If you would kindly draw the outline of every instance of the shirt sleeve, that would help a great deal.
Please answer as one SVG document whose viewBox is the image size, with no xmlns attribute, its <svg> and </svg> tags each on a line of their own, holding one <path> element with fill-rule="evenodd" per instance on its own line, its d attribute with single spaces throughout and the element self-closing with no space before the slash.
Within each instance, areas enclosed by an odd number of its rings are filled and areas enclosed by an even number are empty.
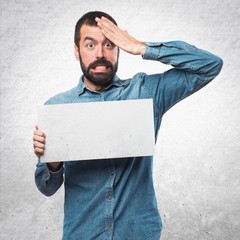
<svg viewBox="0 0 240 240">
<path fill-rule="evenodd" d="M 151 96 L 153 96 L 154 100 L 162 115 L 176 103 L 197 91 L 206 85 L 218 75 L 221 70 L 223 63 L 222 59 L 215 55 L 204 50 L 199 49 L 194 46 L 182 41 L 171 41 L 173 42 L 159 43 L 146 43 L 147 46 L 142 59 L 159 61 L 165 64 L 169 64 L 173 66 L 173 68 L 167 71 L 162 74 L 148 75 L 145 76 L 145 86 L 148 90 Z"/>
<path fill-rule="evenodd" d="M 46 196 L 50 196 L 54 194 L 61 186 L 63 182 L 63 167 L 56 172 L 53 172 L 49 170 L 47 164 L 45 163 L 41 163 L 39 159 L 35 172 L 35 181 L 36 185 L 40 192 L 44 194 Z"/>
</svg>

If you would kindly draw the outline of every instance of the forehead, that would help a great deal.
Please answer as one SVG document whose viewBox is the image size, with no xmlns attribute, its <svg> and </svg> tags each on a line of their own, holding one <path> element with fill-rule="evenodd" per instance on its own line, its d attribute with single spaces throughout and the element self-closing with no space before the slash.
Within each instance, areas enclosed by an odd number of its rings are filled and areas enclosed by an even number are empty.
<svg viewBox="0 0 240 240">
<path fill-rule="evenodd" d="M 100 40 L 104 41 L 106 38 L 101 31 L 99 27 L 95 26 L 90 26 L 85 24 L 81 27 L 80 32 L 80 41 L 86 41 L 84 40 L 88 37 L 95 39 L 94 40 L 102 41 Z"/>
</svg>

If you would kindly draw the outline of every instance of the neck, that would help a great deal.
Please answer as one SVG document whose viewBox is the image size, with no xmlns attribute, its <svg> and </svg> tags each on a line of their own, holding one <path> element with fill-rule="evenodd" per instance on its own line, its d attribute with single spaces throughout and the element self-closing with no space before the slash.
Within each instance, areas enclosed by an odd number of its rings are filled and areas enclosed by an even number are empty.
<svg viewBox="0 0 240 240">
<path fill-rule="evenodd" d="M 85 76 L 83 79 L 83 81 L 86 86 L 87 87 L 92 90 L 95 91 L 101 91 L 107 87 L 105 86 L 103 86 L 97 85 L 88 80 Z"/>
</svg>

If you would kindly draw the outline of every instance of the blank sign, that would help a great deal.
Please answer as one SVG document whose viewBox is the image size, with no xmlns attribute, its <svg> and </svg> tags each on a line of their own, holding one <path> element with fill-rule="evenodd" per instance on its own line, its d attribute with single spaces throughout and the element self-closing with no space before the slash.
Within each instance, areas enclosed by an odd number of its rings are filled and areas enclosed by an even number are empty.
<svg viewBox="0 0 240 240">
<path fill-rule="evenodd" d="M 154 136 L 153 103 L 152 99 L 145 99 L 143 100 L 132 100 L 82 103 L 67 104 L 45 105 L 41 107 L 38 112 L 38 122 L 40 130 L 44 131 L 46 135 L 45 153 L 41 158 L 42 162 L 70 161 L 81 160 L 103 159 L 129 157 L 149 156 L 154 154 L 155 141 Z"/>
</svg>

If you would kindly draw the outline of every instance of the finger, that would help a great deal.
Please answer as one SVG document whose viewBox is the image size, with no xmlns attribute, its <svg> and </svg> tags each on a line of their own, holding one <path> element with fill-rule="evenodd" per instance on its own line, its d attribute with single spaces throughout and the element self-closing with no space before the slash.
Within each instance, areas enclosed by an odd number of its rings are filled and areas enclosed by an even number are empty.
<svg viewBox="0 0 240 240">
<path fill-rule="evenodd" d="M 103 16 L 102 15 L 101 19 L 106 26 L 111 27 L 118 28 L 116 24 L 115 24 L 107 18 Z"/>
<path fill-rule="evenodd" d="M 97 24 L 101 29 L 105 29 L 106 31 L 110 31 L 115 32 L 120 31 L 120 28 L 117 26 L 112 22 L 108 19 L 104 17 L 100 17 L 102 18 L 97 18 L 95 19 L 97 23 Z"/>
<path fill-rule="evenodd" d="M 117 30 L 112 30 L 108 28 L 104 27 L 102 28 L 101 29 L 101 30 L 105 37 L 110 40 L 117 45 L 119 45 L 122 41 L 123 43 L 123 39 L 125 39 L 125 37 L 123 31 L 119 29 Z"/>
<path fill-rule="evenodd" d="M 97 18 L 95 19 L 99 28 L 100 28 L 105 37 L 121 48 L 121 46 L 124 38 L 125 39 L 126 39 L 126 35 L 125 37 L 126 32 L 122 30 L 112 22 L 108 19 L 104 17 L 100 17 L 102 18 Z"/>
<path fill-rule="evenodd" d="M 104 27 L 109 29 L 114 30 L 114 26 L 115 26 L 111 21 L 106 18 L 102 17 L 99 22 L 100 24 L 104 26 Z"/>
<path fill-rule="evenodd" d="M 108 30 L 104 28 L 101 29 L 101 30 L 105 37 L 111 41 L 116 44 L 115 39 L 116 39 L 115 34 L 111 31 Z"/>
<path fill-rule="evenodd" d="M 107 27 L 110 26 L 117 26 L 115 24 L 108 19 L 104 17 L 98 18 L 100 17 L 96 17 L 95 20 L 95 21 L 101 25 L 103 25 Z"/>
<path fill-rule="evenodd" d="M 45 133 L 44 132 L 39 130 L 39 126 L 37 123 L 35 126 L 34 134 L 40 135 L 41 136 L 46 137 Z"/>
<path fill-rule="evenodd" d="M 45 145 L 43 143 L 36 141 L 34 141 L 33 144 L 34 148 L 36 148 L 45 149 Z"/>
<path fill-rule="evenodd" d="M 46 136 L 44 132 L 38 130 L 34 130 L 33 135 L 41 136 L 42 137 L 46 138 Z"/>
<path fill-rule="evenodd" d="M 102 22 L 103 22 L 101 19 L 101 18 L 96 17 L 95 20 L 97 23 L 98 27 L 100 27 L 102 29 L 104 26 Z"/>
<path fill-rule="evenodd" d="M 101 21 L 101 18 L 97 17 L 96 16 L 95 20 L 97 23 Z"/>
<path fill-rule="evenodd" d="M 36 135 L 34 135 L 33 138 L 33 142 L 35 142 L 36 141 L 44 144 L 45 142 L 45 137 L 40 136 Z"/>
<path fill-rule="evenodd" d="M 44 153 L 44 149 L 39 148 L 35 148 L 34 151 L 35 154 L 39 157 L 43 155 Z"/>
</svg>

